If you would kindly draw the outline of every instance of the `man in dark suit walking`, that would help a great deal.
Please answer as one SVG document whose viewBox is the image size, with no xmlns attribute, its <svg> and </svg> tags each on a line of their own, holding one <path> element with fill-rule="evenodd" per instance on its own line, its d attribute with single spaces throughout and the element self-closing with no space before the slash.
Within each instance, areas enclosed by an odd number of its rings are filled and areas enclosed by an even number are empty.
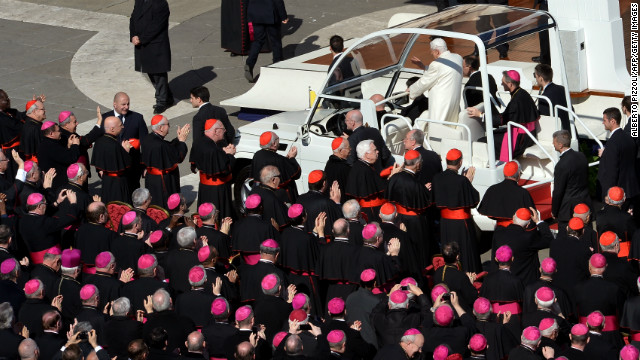
<svg viewBox="0 0 640 360">
<path fill-rule="evenodd" d="M 146 73 L 154 86 L 156 102 L 154 106 L 154 114 L 160 114 L 174 104 L 173 95 L 169 87 L 167 74 L 171 69 L 171 53 L 168 30 L 170 12 L 167 0 L 135 0 L 134 8 L 130 18 L 130 41 L 135 47 L 134 53 L 135 57 L 135 70 Z"/>
<path fill-rule="evenodd" d="M 606 130 L 610 131 L 610 136 L 604 149 L 599 150 L 600 161 L 597 179 L 598 179 L 598 197 L 602 200 L 604 192 L 612 187 L 617 186 L 621 187 L 627 196 L 627 199 L 631 199 L 640 194 L 640 189 L 636 175 L 635 163 L 636 153 L 636 147 L 633 138 L 620 128 L 621 118 L 621 111 L 614 107 L 604 110 L 603 115 L 603 124 Z"/>
<path fill-rule="evenodd" d="M 283 0 L 249 0 L 248 9 L 248 21 L 253 23 L 254 36 L 254 40 L 251 45 L 250 51 L 244 68 L 245 72 L 245 78 L 250 82 L 254 81 L 253 71 L 258 55 L 264 44 L 268 35 L 273 54 L 273 63 L 283 60 L 281 36 L 281 23 L 285 25 L 288 21 L 287 14 Z"/>
<path fill-rule="evenodd" d="M 573 210 L 576 205 L 582 203 L 586 204 L 590 206 L 590 198 L 588 190 L 588 162 L 584 154 L 575 151 L 570 148 L 571 138 L 569 131 L 565 130 L 560 130 L 553 133 L 553 144 L 555 149 L 560 155 L 554 170 L 554 188 L 552 196 L 552 215 L 559 220 L 558 231 L 564 233 L 569 221 L 573 216 Z"/>
<path fill-rule="evenodd" d="M 477 56 L 472 55 L 463 56 L 463 75 L 469 78 L 464 87 L 482 87 L 482 81 L 481 74 L 479 70 L 479 61 Z M 466 100 L 467 107 L 474 107 L 484 102 L 482 90 L 464 89 L 464 97 Z M 490 95 L 495 99 L 497 99 L 497 85 L 494 78 L 491 74 L 488 74 Z M 491 106 L 493 117 L 494 126 L 499 126 L 500 114 L 496 107 L 492 103 Z M 487 109 L 487 104 L 483 104 L 484 108 Z"/>
<path fill-rule="evenodd" d="M 146 123 L 142 114 L 130 110 L 130 98 L 125 92 L 117 92 L 114 97 L 113 110 L 106 112 L 101 115 L 103 119 L 112 116 L 118 117 L 121 121 L 124 127 L 118 136 L 118 143 L 128 139 L 132 146 L 129 152 L 131 159 L 131 168 L 126 172 L 127 182 L 131 192 L 140 187 L 140 180 L 143 170 L 140 159 L 141 159 L 139 141 L 145 137 L 148 133 L 148 129 Z M 101 126 L 104 132 L 104 121 Z"/>
<path fill-rule="evenodd" d="M 551 102 L 551 110 L 547 101 L 539 99 L 538 102 L 538 108 L 540 115 L 553 115 L 553 108 L 557 105 L 567 107 L 566 95 L 564 86 L 553 83 L 553 69 L 548 64 L 539 64 L 535 67 L 534 76 L 537 84 L 540 88 L 539 94 L 547 97 Z M 563 130 L 570 130 L 569 114 L 563 110 L 558 110 L 558 115 L 560 119 Z"/>
<path fill-rule="evenodd" d="M 235 129 L 229 120 L 226 112 L 224 108 L 209 103 L 210 95 L 209 89 L 201 85 L 190 90 L 190 101 L 193 108 L 198 108 L 198 112 L 194 115 L 192 127 L 193 131 L 193 142 L 194 144 L 204 136 L 204 129 L 206 120 L 213 119 L 219 120 L 223 123 L 225 130 L 223 147 L 233 143 L 235 135 Z"/>
</svg>

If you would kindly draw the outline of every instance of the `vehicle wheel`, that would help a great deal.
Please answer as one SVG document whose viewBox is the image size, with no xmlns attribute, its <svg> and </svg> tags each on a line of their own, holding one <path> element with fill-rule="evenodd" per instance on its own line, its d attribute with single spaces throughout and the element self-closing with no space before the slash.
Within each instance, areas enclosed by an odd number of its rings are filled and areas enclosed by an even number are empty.
<svg viewBox="0 0 640 360">
<path fill-rule="evenodd" d="M 254 182 L 251 176 L 251 165 L 247 165 L 238 172 L 234 179 L 233 193 L 234 199 L 234 205 L 238 214 L 245 214 L 245 210 L 244 205 L 246 198 L 251 190 Z"/>
</svg>

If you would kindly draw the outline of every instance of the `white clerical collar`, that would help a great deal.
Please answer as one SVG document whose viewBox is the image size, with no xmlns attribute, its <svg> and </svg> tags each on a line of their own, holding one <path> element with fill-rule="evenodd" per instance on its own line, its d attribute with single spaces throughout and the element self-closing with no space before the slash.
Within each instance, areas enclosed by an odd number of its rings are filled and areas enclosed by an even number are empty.
<svg viewBox="0 0 640 360">
<path fill-rule="evenodd" d="M 273 261 L 266 259 L 261 259 L 258 261 L 265 263 L 273 264 Z"/>
</svg>

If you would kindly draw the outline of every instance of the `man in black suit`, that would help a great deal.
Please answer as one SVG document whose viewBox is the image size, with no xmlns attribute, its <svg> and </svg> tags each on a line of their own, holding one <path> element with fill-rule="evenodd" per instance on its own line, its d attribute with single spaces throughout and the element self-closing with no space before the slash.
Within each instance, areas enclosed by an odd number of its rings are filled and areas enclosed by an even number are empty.
<svg viewBox="0 0 640 360">
<path fill-rule="evenodd" d="M 610 135 L 605 148 L 599 150 L 600 161 L 597 179 L 598 179 L 597 195 L 602 200 L 604 192 L 614 186 L 618 186 L 624 189 L 627 199 L 631 199 L 640 194 L 640 189 L 636 175 L 635 163 L 636 155 L 636 148 L 634 140 L 631 136 L 620 129 L 621 117 L 621 111 L 614 107 L 604 110 L 603 115 L 603 124 L 606 130 L 610 131 Z"/>
<path fill-rule="evenodd" d="M 482 87 L 482 81 L 481 74 L 479 71 L 479 61 L 477 57 L 472 55 L 463 56 L 463 75 L 469 78 L 465 86 L 466 87 Z M 464 91 L 467 103 L 467 106 L 475 106 L 483 102 L 483 94 L 481 90 L 474 90 L 468 89 Z M 491 96 L 495 99 L 497 98 L 497 85 L 492 75 L 488 74 L 489 82 L 489 91 Z M 495 108 L 492 104 L 492 109 L 495 110 Z M 494 113 L 496 114 L 497 109 Z"/>
<path fill-rule="evenodd" d="M 145 137 L 148 133 L 147 125 L 142 114 L 130 110 L 130 98 L 125 92 L 117 92 L 114 97 L 113 110 L 102 114 L 103 119 L 112 116 L 118 117 L 122 122 L 124 128 L 117 137 L 117 141 L 130 140 L 134 139 L 139 141 Z M 144 168 L 140 164 L 140 146 L 134 147 L 135 140 L 129 152 L 132 166 L 127 173 L 128 184 L 131 191 L 140 187 L 140 177 Z M 104 121 L 101 126 L 104 131 Z"/>
<path fill-rule="evenodd" d="M 131 308 L 131 304 L 128 298 L 122 297 L 113 301 L 111 308 L 113 313 L 109 320 L 104 324 L 104 336 L 105 340 L 104 345 L 107 347 L 110 357 L 116 356 L 123 359 L 127 357 L 128 353 L 128 344 L 134 340 L 142 337 L 142 322 L 128 318 L 128 314 Z"/>
<path fill-rule="evenodd" d="M 408 132 L 403 140 L 403 143 L 406 151 L 415 150 L 419 152 L 422 158 L 422 165 L 420 169 L 416 174 L 417 179 L 423 184 L 431 183 L 434 175 L 443 171 L 441 158 L 436 152 L 427 149 L 423 147 L 424 140 L 425 136 L 423 130 L 415 129 Z"/>
<path fill-rule="evenodd" d="M 36 339 L 37 344 L 40 351 L 40 355 L 42 359 L 51 359 L 60 349 L 66 342 L 63 329 L 62 318 L 59 312 L 54 310 L 52 310 L 43 314 L 42 319 L 42 324 L 44 333 Z"/>
<path fill-rule="evenodd" d="M 224 139 L 225 144 L 220 144 L 224 146 L 232 144 L 235 136 L 235 129 L 229 120 L 226 112 L 224 108 L 214 105 L 209 102 L 210 98 L 210 93 L 207 87 L 199 86 L 190 90 L 190 101 L 193 108 L 198 108 L 198 112 L 194 115 L 192 124 L 193 134 L 193 143 L 195 143 L 204 136 L 204 129 L 206 120 L 211 119 L 216 119 L 222 122 L 225 128 Z"/>
<path fill-rule="evenodd" d="M 379 160 L 375 161 L 376 168 L 383 167 L 391 166 L 395 161 L 389 149 L 386 145 L 380 134 L 379 130 L 368 126 L 364 126 L 363 121 L 363 116 L 360 110 L 350 110 L 345 117 L 345 122 L 348 130 L 352 130 L 348 140 L 351 148 L 351 152 L 347 160 L 349 164 L 352 164 L 358 160 L 356 153 L 356 148 L 360 141 L 365 140 L 373 140 L 376 148 L 380 153 Z"/>
<path fill-rule="evenodd" d="M 573 216 L 573 210 L 576 205 L 582 203 L 586 204 L 590 206 L 590 198 L 588 188 L 588 162 L 584 154 L 575 151 L 570 148 L 571 144 L 571 136 L 568 130 L 560 130 L 553 133 L 553 144 L 555 149 L 560 155 L 554 170 L 554 188 L 552 196 L 552 215 L 559 221 L 558 232 L 565 232 L 567 224 Z"/>
<path fill-rule="evenodd" d="M 171 53 L 168 30 L 170 12 L 167 0 L 136 0 L 134 6 L 129 25 L 131 43 L 135 46 L 134 52 L 135 58 L 135 70 L 146 73 L 154 86 L 156 102 L 154 106 L 154 114 L 161 114 L 175 103 L 168 82 L 168 73 L 171 69 Z"/>
<path fill-rule="evenodd" d="M 358 69 L 354 68 L 357 64 L 351 55 L 339 64 L 337 68 L 334 70 L 328 83 L 333 84 L 349 78 L 354 77 L 356 73 L 360 73 Z M 329 65 L 328 72 L 332 68 L 344 51 L 344 39 L 338 35 L 335 35 L 330 38 L 330 50 L 333 58 L 331 64 Z"/>
<path fill-rule="evenodd" d="M 264 44 L 267 36 L 269 37 L 269 42 L 272 48 L 274 63 L 283 60 L 281 36 L 281 27 L 280 23 L 285 24 L 288 22 L 287 14 L 283 0 L 249 0 L 248 9 L 248 21 L 253 23 L 254 37 L 246 63 L 244 67 L 245 73 L 245 78 L 250 82 L 254 82 L 253 71 L 258 55 Z"/>
<path fill-rule="evenodd" d="M 548 98 L 551 102 L 551 106 L 555 108 L 556 104 L 567 108 L 567 100 L 564 86 L 553 83 L 553 69 L 548 64 L 538 64 L 535 68 L 534 75 L 537 85 L 540 89 L 539 94 Z M 538 98 L 538 108 L 540 115 L 553 115 L 553 108 L 549 109 L 549 102 Z M 558 110 L 558 117 L 560 118 L 562 129 L 569 131 L 570 127 L 569 116 L 567 112 L 563 110 Z"/>
</svg>

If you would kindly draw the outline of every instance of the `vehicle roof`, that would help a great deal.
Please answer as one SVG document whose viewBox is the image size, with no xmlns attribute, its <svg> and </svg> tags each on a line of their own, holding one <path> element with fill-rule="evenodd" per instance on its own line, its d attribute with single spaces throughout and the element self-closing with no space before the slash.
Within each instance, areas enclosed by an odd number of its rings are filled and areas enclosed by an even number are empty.
<svg viewBox="0 0 640 360">
<path fill-rule="evenodd" d="M 417 29 L 430 29 L 457 32 L 480 37 L 483 41 L 486 48 L 492 48 L 501 44 L 529 34 L 538 32 L 556 26 L 555 20 L 548 12 L 532 9 L 499 5 L 477 4 L 453 6 L 441 12 L 427 15 L 395 26 L 392 28 Z M 485 31 L 479 31 L 476 26 L 481 17 L 490 16 L 496 29 L 491 28 Z M 504 24 L 495 24 L 505 18 L 509 21 Z M 491 37 L 496 30 L 496 37 Z M 502 29 L 507 30 L 502 34 Z"/>
</svg>

